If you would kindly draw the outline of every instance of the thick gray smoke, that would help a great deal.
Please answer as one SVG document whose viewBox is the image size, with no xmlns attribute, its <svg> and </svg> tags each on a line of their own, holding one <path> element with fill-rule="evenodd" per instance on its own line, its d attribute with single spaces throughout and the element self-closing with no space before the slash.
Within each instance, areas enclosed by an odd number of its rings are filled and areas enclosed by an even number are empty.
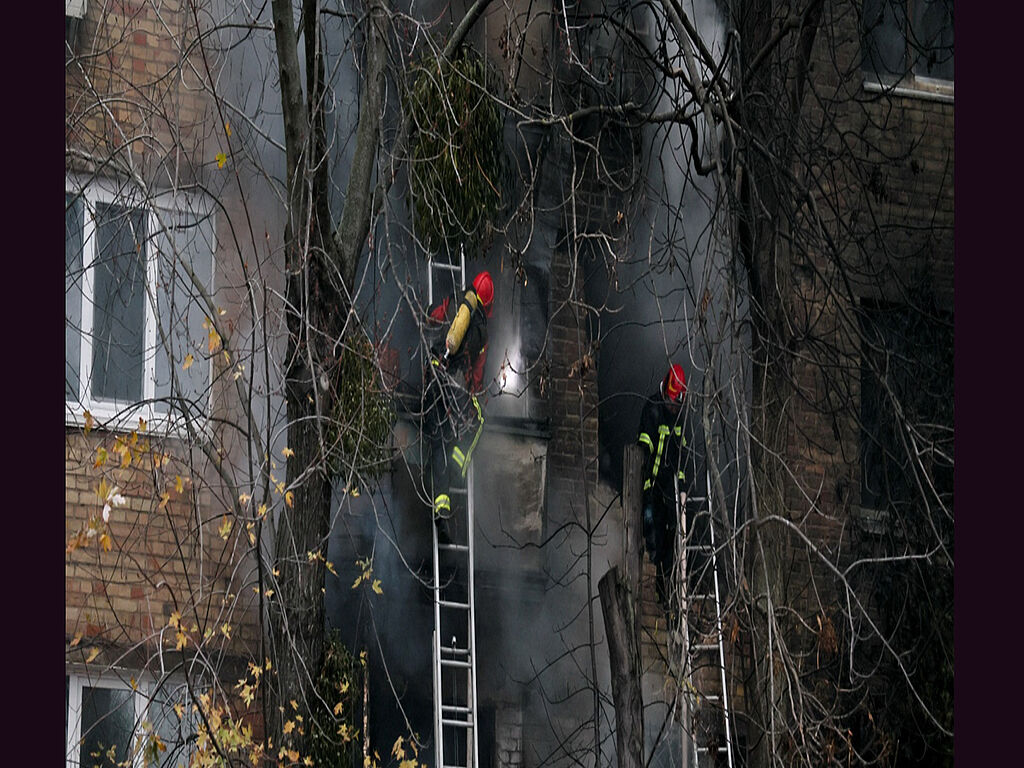
<svg viewBox="0 0 1024 768">
<path fill-rule="evenodd" d="M 488 424 L 475 459 L 479 690 L 482 724 L 507 723 L 510 711 L 521 711 L 523 760 L 530 766 L 587 761 L 594 699 L 588 682 L 595 668 L 602 697 L 599 723 L 604 761 L 613 753 L 608 667 L 596 583 L 610 565 L 621 563 L 622 518 L 617 496 L 623 446 L 634 440 L 643 397 L 655 390 L 670 361 L 683 364 L 689 380 L 690 407 L 697 418 L 710 365 L 719 397 L 743 401 L 745 391 L 728 391 L 729 372 L 742 367 L 743 338 L 733 338 L 718 321 L 736 300 L 729 290 L 730 248 L 716 227 L 713 184 L 694 175 L 689 165 L 689 134 L 676 127 L 649 128 L 643 145 L 660 149 L 648 157 L 645 202 L 634 212 L 628 249 L 617 255 L 615 280 L 598 263 L 587 275 L 586 295 L 598 308 L 601 474 L 605 481 L 589 499 L 595 530 L 590 545 L 592 572 L 586 573 L 588 543 L 579 526 L 553 531 L 546 493 L 547 444 L 539 414 L 551 255 L 565 231 L 557 220 L 538 215 L 530 241 L 513 243 L 522 261 L 513 261 L 508 243 L 498 238 L 486 255 L 470 254 L 466 280 L 485 267 L 496 279 L 498 300 L 490 325 Z M 411 728 L 428 745 L 431 737 L 431 690 L 430 521 L 419 474 L 422 468 L 416 416 L 426 342 L 422 321 L 428 298 L 425 255 L 411 238 L 404 177 L 398 177 L 357 278 L 355 305 L 365 328 L 386 353 L 382 359 L 397 378 L 395 391 L 400 420 L 395 438 L 403 456 L 376 482 L 339 478 L 328 557 L 339 571 L 325 585 L 328 621 L 355 651 L 366 649 L 371 660 L 371 736 L 382 751 Z M 246 189 L 259 191 L 249 210 L 260 244 L 280 262 L 284 160 L 281 117 L 271 31 L 264 28 L 243 39 L 241 33 L 226 32 L 223 88 L 237 139 L 247 152 Z M 330 130 L 332 176 L 338 208 L 345 188 L 360 86 L 348 21 L 333 18 L 327 26 L 333 87 Z M 712 0 L 689 2 L 687 10 L 716 56 L 723 50 L 724 26 Z M 373 592 L 371 581 L 351 586 L 369 558 L 382 593 Z M 679 765 L 678 742 L 661 748 L 656 763 Z M 655 732 L 665 712 L 650 708 L 648 734 Z M 439 9 L 418 7 L 415 13 L 435 19 Z M 555 516 L 583 520 L 582 508 Z M 282 324 L 269 328 L 270 338 L 281 338 Z M 284 417 L 277 399 L 271 419 Z M 591 631 L 598 645 L 590 658 Z M 432 748 L 420 754 L 431 764 Z M 231 10 L 244 19 L 245 8 Z"/>
</svg>

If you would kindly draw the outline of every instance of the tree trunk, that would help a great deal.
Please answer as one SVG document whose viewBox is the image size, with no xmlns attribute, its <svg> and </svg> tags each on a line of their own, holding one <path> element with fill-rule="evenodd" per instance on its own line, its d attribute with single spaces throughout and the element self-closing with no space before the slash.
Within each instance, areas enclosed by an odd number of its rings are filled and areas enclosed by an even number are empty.
<svg viewBox="0 0 1024 768">
<path fill-rule="evenodd" d="M 609 664 L 611 672 L 611 682 L 616 719 L 616 746 L 618 768 L 644 768 L 643 708 L 641 686 L 641 670 L 638 637 L 635 628 L 636 609 L 628 589 L 620 579 L 617 567 L 613 566 L 599 581 L 599 591 L 609 650 Z"/>
</svg>

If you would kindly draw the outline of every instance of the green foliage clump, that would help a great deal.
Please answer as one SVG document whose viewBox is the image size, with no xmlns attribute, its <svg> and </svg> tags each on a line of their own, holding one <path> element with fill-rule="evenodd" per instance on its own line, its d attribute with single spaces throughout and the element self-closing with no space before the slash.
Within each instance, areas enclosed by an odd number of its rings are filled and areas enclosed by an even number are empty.
<svg viewBox="0 0 1024 768">
<path fill-rule="evenodd" d="M 486 245 L 502 207 L 508 171 L 503 139 L 503 118 L 494 95 L 498 92 L 498 79 L 479 54 L 467 46 L 461 46 L 450 60 L 429 57 L 414 67 L 411 73 L 411 86 L 405 98 L 405 110 L 411 124 L 410 141 L 412 162 L 410 168 L 410 194 L 417 232 L 431 251 L 436 253 L 465 243 L 468 257 L 478 255 Z"/>
<path fill-rule="evenodd" d="M 382 470 L 390 458 L 390 436 L 394 418 L 394 412 L 389 398 L 382 385 L 375 352 L 370 340 L 361 332 L 356 332 L 347 339 L 340 358 L 336 384 L 335 412 L 330 423 L 331 443 L 334 447 L 333 472 L 347 475 L 353 469 L 360 474 L 375 474 Z"/>
<path fill-rule="evenodd" d="M 362 751 L 363 677 L 365 673 L 365 657 L 352 654 L 344 645 L 335 629 L 325 639 L 324 659 L 315 685 L 319 699 L 313 709 L 310 745 L 310 756 L 318 768 L 355 768 L 362 765 Z"/>
</svg>

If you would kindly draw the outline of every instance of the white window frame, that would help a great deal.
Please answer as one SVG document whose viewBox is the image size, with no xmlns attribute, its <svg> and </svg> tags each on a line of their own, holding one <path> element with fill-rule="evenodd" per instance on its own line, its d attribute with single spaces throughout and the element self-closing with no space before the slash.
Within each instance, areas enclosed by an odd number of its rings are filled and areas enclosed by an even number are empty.
<svg viewBox="0 0 1024 768">
<path fill-rule="evenodd" d="M 80 665 L 72 665 L 65 668 L 68 682 L 66 768 L 90 768 L 79 764 L 80 744 L 82 738 L 81 727 L 82 687 L 103 688 L 133 692 L 134 718 L 130 744 L 133 768 L 147 768 L 143 750 L 136 749 L 138 739 L 142 733 L 140 726 L 145 719 L 153 722 L 155 716 L 148 711 L 157 687 L 157 680 L 149 673 L 126 670 L 111 670 L 98 673 Z M 186 707 L 183 719 L 193 719 L 190 707 Z M 135 682 L 134 690 L 131 684 L 133 678 Z M 177 684 L 183 683 L 179 678 Z"/>
<path fill-rule="evenodd" d="M 156 395 L 157 295 L 156 291 L 159 272 L 159 255 L 155 246 L 155 235 L 161 228 L 160 215 L 177 215 L 182 212 L 196 212 L 211 219 L 211 257 L 209 294 L 214 292 L 217 237 L 215 218 L 212 214 L 212 202 L 204 196 L 167 193 L 141 197 L 138 206 L 124 195 L 125 184 L 103 177 L 90 178 L 66 174 L 65 194 L 78 194 L 84 202 L 82 229 L 82 299 L 77 401 L 66 400 L 65 426 L 84 426 L 86 409 L 99 425 L 116 430 L 134 429 L 141 418 L 147 421 L 147 430 L 161 432 L 184 432 L 179 415 L 172 409 L 162 412 L 153 407 Z M 97 204 L 111 204 L 144 209 L 146 218 L 146 298 L 144 302 L 144 350 L 141 397 L 138 404 L 95 398 L 91 394 L 94 276 L 98 245 L 96 226 L 96 208 Z M 208 363 L 207 388 L 213 387 L 213 360 Z M 212 393 L 209 389 L 204 416 L 209 417 L 212 404 Z"/>
<path fill-rule="evenodd" d="M 146 768 L 141 750 L 135 750 L 135 744 L 138 734 L 138 725 L 146 715 L 147 707 L 147 696 L 141 685 L 137 683 L 135 689 L 118 674 L 112 673 L 84 673 L 80 670 L 68 668 L 65 672 L 69 679 L 68 691 L 67 720 L 66 768 L 87 768 L 80 765 L 79 757 L 82 737 L 81 729 L 82 691 L 83 687 L 100 688 L 133 692 L 134 715 L 133 730 L 129 742 L 129 750 L 134 753 L 133 764 L 134 768 Z"/>
</svg>

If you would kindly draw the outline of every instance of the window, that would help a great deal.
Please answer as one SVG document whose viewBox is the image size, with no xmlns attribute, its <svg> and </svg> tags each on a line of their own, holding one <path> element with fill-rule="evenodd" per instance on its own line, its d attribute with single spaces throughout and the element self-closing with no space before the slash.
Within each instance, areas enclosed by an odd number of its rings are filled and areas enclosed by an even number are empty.
<svg viewBox="0 0 1024 768">
<path fill-rule="evenodd" d="M 926 84 L 930 81 L 947 81 L 950 85 L 954 79 L 953 0 L 864 0 L 862 21 L 863 43 L 863 55 L 862 68 L 880 82 L 889 84 L 909 80 L 915 85 Z"/>
<path fill-rule="evenodd" d="M 936 313 L 930 315 L 903 305 L 880 302 L 864 302 L 861 309 L 862 350 L 861 369 L 861 508 L 883 512 L 896 511 L 902 514 L 920 493 L 921 486 L 934 488 L 932 502 L 936 497 L 948 504 L 952 497 L 953 371 L 952 317 Z M 927 472 L 930 480 L 923 482 L 922 471 Z"/>
<path fill-rule="evenodd" d="M 100 675 L 72 672 L 66 674 L 66 768 L 89 768 L 96 766 L 132 765 L 136 768 L 172 768 L 179 765 L 188 765 L 195 738 L 195 724 L 191 717 L 184 686 L 158 685 L 139 681 L 143 676 Z M 139 744 L 150 733 L 156 733 L 166 748 L 159 753 L 159 761 L 146 758 Z M 179 705 L 182 717 L 175 712 L 175 704 Z"/>
<path fill-rule="evenodd" d="M 494 397 L 488 402 L 487 415 L 497 423 L 520 424 L 524 422 L 540 423 L 547 419 L 547 400 L 542 382 L 545 371 L 546 336 L 548 323 L 548 291 L 550 264 L 543 257 L 525 258 L 518 272 L 514 269 L 490 270 L 496 281 L 495 289 L 497 298 L 493 315 L 489 322 L 489 346 L 486 376 L 489 382 L 493 376 L 495 382 L 491 391 L 499 390 L 500 396 Z"/>
<path fill-rule="evenodd" d="M 75 422 L 86 409 L 99 421 L 130 424 L 141 417 L 160 425 L 174 416 L 202 416 L 208 409 L 211 368 L 204 322 L 209 312 L 203 297 L 212 289 L 214 236 L 212 216 L 205 201 L 181 195 L 164 195 L 145 200 L 133 187 L 102 180 L 80 185 L 69 179 L 66 185 L 66 420 Z"/>
<path fill-rule="evenodd" d="M 77 53 L 78 47 L 77 41 L 81 21 L 84 17 L 87 9 L 87 5 L 86 0 L 66 0 L 65 35 L 66 33 L 66 54 L 65 58 L 66 64 L 73 54 Z"/>
</svg>

